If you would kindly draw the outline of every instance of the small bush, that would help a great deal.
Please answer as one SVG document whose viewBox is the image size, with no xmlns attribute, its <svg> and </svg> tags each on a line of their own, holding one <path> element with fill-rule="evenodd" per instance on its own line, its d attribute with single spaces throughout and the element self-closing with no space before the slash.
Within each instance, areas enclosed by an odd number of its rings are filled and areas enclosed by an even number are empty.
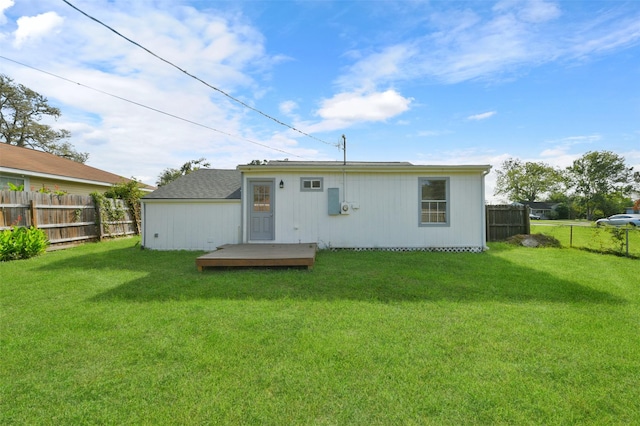
<svg viewBox="0 0 640 426">
<path fill-rule="evenodd" d="M 17 227 L 12 229 L 0 231 L 0 261 L 7 261 L 21 259 L 25 259 L 36 256 L 44 252 L 49 243 L 45 233 L 41 230 L 33 227 L 28 228 L 24 227 Z"/>
</svg>

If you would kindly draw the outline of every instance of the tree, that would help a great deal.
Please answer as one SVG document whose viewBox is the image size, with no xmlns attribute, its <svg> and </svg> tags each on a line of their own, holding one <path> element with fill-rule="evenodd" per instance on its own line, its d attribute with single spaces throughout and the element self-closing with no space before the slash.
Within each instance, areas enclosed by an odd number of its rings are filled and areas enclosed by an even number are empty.
<svg viewBox="0 0 640 426">
<path fill-rule="evenodd" d="M 163 186 L 175 180 L 180 177 L 188 174 L 202 167 L 210 167 L 210 163 L 206 162 L 206 158 L 201 158 L 197 160 L 191 160 L 183 164 L 179 169 L 171 168 L 166 168 L 159 176 L 156 182 L 158 187 Z"/>
<path fill-rule="evenodd" d="M 627 167 L 624 158 L 610 151 L 588 152 L 574 162 L 567 169 L 569 184 L 574 190 L 584 207 L 587 219 L 592 219 L 595 213 L 608 216 L 619 212 L 629 200 L 629 196 L 633 187 L 634 176 L 632 167 Z"/>
<path fill-rule="evenodd" d="M 61 114 L 60 110 L 49 105 L 45 97 L 21 84 L 15 84 L 12 79 L 5 75 L 0 74 L 0 142 L 39 150 L 82 163 L 86 162 L 90 154 L 76 151 L 72 145 L 66 140 L 70 137 L 70 132 L 64 129 L 56 130 L 50 126 L 39 122 L 45 117 L 59 118 Z"/>
<path fill-rule="evenodd" d="M 502 163 L 502 169 L 497 171 L 497 175 L 496 188 L 493 195 L 506 195 L 511 201 L 522 202 L 533 202 L 542 198 L 544 194 L 549 194 L 557 191 L 561 184 L 562 180 L 562 175 L 560 171 L 542 162 L 526 162 L 524 163 L 517 159 L 510 158 Z"/>
</svg>

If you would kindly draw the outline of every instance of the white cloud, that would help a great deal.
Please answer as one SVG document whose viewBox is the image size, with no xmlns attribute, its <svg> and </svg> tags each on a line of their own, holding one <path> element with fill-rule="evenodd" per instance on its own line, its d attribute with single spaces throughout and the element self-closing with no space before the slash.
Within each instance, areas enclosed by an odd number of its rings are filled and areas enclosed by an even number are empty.
<svg viewBox="0 0 640 426">
<path fill-rule="evenodd" d="M 635 173 L 636 172 L 640 172 L 640 150 L 632 150 L 621 153 L 625 159 L 627 165 L 633 167 Z"/>
<path fill-rule="evenodd" d="M 507 72 L 524 65 L 532 65 L 548 59 L 553 51 L 546 40 L 537 37 L 534 29 L 528 24 L 518 19 L 513 13 L 498 14 L 487 20 L 478 19 L 473 25 L 460 27 L 456 22 L 445 22 L 446 27 L 439 33 L 422 40 L 422 52 L 418 66 L 422 72 L 446 83 L 455 83 L 480 78 L 496 78 Z"/>
<path fill-rule="evenodd" d="M 422 130 L 424 131 L 419 131 L 417 134 L 418 137 L 435 137 L 451 133 L 450 131 L 446 131 L 426 130 Z"/>
<path fill-rule="evenodd" d="M 640 19 L 637 15 L 629 18 L 612 20 L 615 22 L 604 22 L 600 21 L 594 22 L 589 22 L 576 30 L 576 34 L 571 37 L 573 44 L 567 48 L 569 53 L 578 58 L 583 59 L 598 54 L 603 54 L 610 51 L 640 42 Z"/>
<path fill-rule="evenodd" d="M 555 4 L 547 1 L 529 0 L 519 14 L 519 17 L 525 21 L 535 23 L 540 23 L 552 20 L 558 18 L 561 14 L 559 7 Z"/>
<path fill-rule="evenodd" d="M 35 12 L 17 21 L 16 41 L 24 45 L 38 39 L 27 48 L 19 49 L 18 43 L 0 45 L 3 54 L 74 81 L 190 120 L 220 131 L 200 127 L 150 111 L 115 98 L 28 69 L 7 66 L 6 73 L 20 78 L 15 80 L 46 96 L 52 104 L 62 109 L 64 115 L 54 126 L 72 130 L 71 142 L 77 150 L 90 152 L 89 165 L 128 177 L 134 175 L 151 184 L 164 168 L 178 166 L 189 160 L 205 157 L 216 167 L 232 167 L 256 158 L 291 157 L 298 155 L 314 155 L 312 150 L 299 148 L 295 139 L 273 137 L 274 124 L 257 118 L 258 125 L 249 124 L 255 115 L 220 93 L 187 76 L 75 12 L 63 14 L 66 9 L 56 11 L 64 16 L 64 30 L 52 37 L 51 32 L 59 28 L 62 18 L 53 12 L 43 13 Z M 90 12 L 123 34 L 214 86 L 250 104 L 255 100 L 255 94 L 264 88 L 254 79 L 263 77 L 282 57 L 265 54 L 265 37 L 239 14 L 207 10 L 202 11 L 169 2 L 166 8 L 158 8 L 136 1 L 131 9 L 115 8 L 106 3 L 94 2 Z M 262 145 L 268 145 L 287 152 L 273 151 Z"/>
<path fill-rule="evenodd" d="M 52 32 L 57 28 L 62 25 L 64 19 L 55 12 L 47 12 L 38 15 L 29 17 L 25 16 L 18 18 L 17 23 L 18 27 L 15 32 L 15 45 L 18 47 L 22 46 L 25 42 L 41 39 Z"/>
<path fill-rule="evenodd" d="M 361 57 L 338 82 L 343 86 L 348 82 L 358 82 L 364 87 L 371 87 L 379 83 L 428 78 L 439 80 L 448 83 L 456 83 L 472 79 L 494 77 L 523 64 L 535 64 L 545 60 L 554 55 L 546 39 L 538 36 L 537 28 L 531 23 L 520 18 L 509 9 L 499 8 L 487 18 L 469 10 L 453 11 L 432 14 L 429 18 L 429 24 L 438 30 L 395 45 L 383 47 L 377 52 Z"/>
<path fill-rule="evenodd" d="M 570 136 L 559 139 L 554 140 L 546 141 L 547 144 L 554 144 L 558 146 L 558 147 L 567 148 L 574 145 L 586 144 L 590 144 L 601 140 L 602 136 L 598 134 L 592 134 L 590 135 L 586 135 Z"/>
<path fill-rule="evenodd" d="M 4 11 L 8 9 L 14 5 L 14 0 L 0 0 L 0 25 L 6 24 L 7 20 L 7 19 L 5 15 L 4 16 Z"/>
<path fill-rule="evenodd" d="M 573 148 L 577 146 L 594 144 L 602 139 L 602 136 L 598 134 L 587 135 L 571 136 L 555 140 L 547 141 L 545 143 L 550 146 L 539 153 L 537 157 L 527 161 L 542 161 L 555 167 L 564 168 L 572 165 L 573 161 L 585 153 L 581 149 L 579 153 L 574 152 Z"/>
<path fill-rule="evenodd" d="M 376 86 L 387 81 L 394 81 L 402 78 L 406 71 L 406 63 L 416 52 L 410 45 L 395 45 L 383 49 L 381 52 L 374 53 L 361 59 L 353 64 L 345 75 L 339 77 L 337 81 L 340 86 L 349 89 L 370 90 L 374 90 Z"/>
<path fill-rule="evenodd" d="M 288 100 L 290 101 L 285 101 L 281 103 L 280 102 L 279 108 L 280 112 L 286 115 L 289 115 L 298 108 L 298 106 L 296 102 L 292 101 Z"/>
<path fill-rule="evenodd" d="M 325 100 L 317 113 L 321 117 L 326 120 L 338 121 L 346 123 L 352 123 L 368 121 L 382 121 L 400 114 L 409 109 L 410 99 L 404 97 L 394 90 L 389 90 L 382 92 L 365 93 L 353 92 L 341 93 L 334 96 L 333 98 Z"/>
<path fill-rule="evenodd" d="M 472 115 L 466 118 L 469 120 L 476 120 L 474 121 L 484 120 L 489 118 L 493 116 L 498 112 L 494 111 L 488 111 L 490 112 L 486 112 L 473 115 Z"/>
<path fill-rule="evenodd" d="M 514 13 L 522 20 L 526 22 L 536 23 L 540 23 L 552 20 L 559 17 L 561 14 L 559 7 L 554 3 L 541 0 L 504 0 L 497 3 L 493 8 L 494 11 L 503 12 L 510 12 Z"/>
<path fill-rule="evenodd" d="M 341 87 L 359 87 L 370 90 L 380 84 L 392 84 L 399 81 L 430 79 L 449 84 L 453 84 L 475 79 L 500 80 L 522 70 L 558 60 L 582 59 L 594 55 L 602 55 L 640 42 L 640 15 L 617 10 L 614 6 L 610 12 L 581 21 L 564 21 L 560 3 L 536 0 L 504 0 L 496 4 L 489 13 L 473 12 L 462 2 L 444 12 L 435 12 L 428 16 L 428 25 L 437 30 L 391 45 L 381 46 L 371 51 L 352 51 L 350 56 L 358 59 L 337 81 Z"/>
</svg>

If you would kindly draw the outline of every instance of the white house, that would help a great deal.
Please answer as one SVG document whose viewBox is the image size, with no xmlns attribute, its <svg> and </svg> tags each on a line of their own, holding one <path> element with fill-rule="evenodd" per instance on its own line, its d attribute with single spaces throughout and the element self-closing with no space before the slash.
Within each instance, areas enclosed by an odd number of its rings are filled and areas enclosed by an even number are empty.
<svg viewBox="0 0 640 426">
<path fill-rule="evenodd" d="M 320 248 L 384 249 L 420 249 L 450 251 L 483 251 L 486 247 L 485 193 L 484 178 L 491 168 L 487 165 L 442 166 L 416 165 L 405 162 L 318 162 L 272 161 L 263 165 L 241 165 L 235 170 L 198 170 L 156 190 L 143 198 L 143 244 L 145 248 L 164 250 L 176 249 L 211 250 L 225 244 L 250 243 L 317 243 Z"/>
</svg>

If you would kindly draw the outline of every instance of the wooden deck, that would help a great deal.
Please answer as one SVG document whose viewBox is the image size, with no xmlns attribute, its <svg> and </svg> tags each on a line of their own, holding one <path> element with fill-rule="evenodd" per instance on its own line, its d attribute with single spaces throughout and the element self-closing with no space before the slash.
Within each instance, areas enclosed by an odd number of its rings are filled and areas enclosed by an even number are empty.
<svg viewBox="0 0 640 426">
<path fill-rule="evenodd" d="M 265 266 L 305 266 L 310 270 L 314 265 L 317 248 L 317 243 L 303 243 L 301 244 L 230 244 L 221 246 L 215 251 L 201 256 L 196 259 L 196 265 L 199 271 L 202 271 L 204 267 L 242 267 Z"/>
</svg>

